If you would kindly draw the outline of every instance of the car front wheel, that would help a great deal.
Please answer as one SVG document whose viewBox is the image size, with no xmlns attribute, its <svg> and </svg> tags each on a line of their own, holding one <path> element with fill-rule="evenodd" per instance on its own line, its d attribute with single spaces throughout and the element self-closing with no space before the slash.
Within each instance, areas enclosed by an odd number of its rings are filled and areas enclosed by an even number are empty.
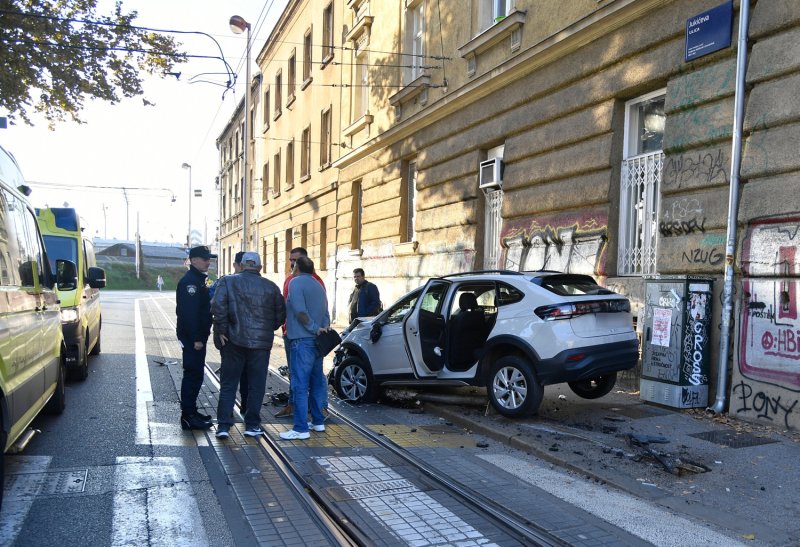
<svg viewBox="0 0 800 547">
<path fill-rule="evenodd" d="M 375 402 L 377 390 L 370 366 L 357 357 L 348 357 L 339 364 L 336 370 L 334 381 L 334 387 L 338 395 L 341 399 L 354 403 L 368 403 Z"/>
<path fill-rule="evenodd" d="M 543 387 L 535 377 L 530 363 L 525 359 L 514 356 L 507 356 L 499 359 L 493 364 L 488 392 L 490 400 L 495 409 L 502 415 L 511 418 L 517 418 L 535 414 L 543 399 Z"/>
<path fill-rule="evenodd" d="M 568 384 L 571 390 L 577 395 L 585 399 L 597 399 L 609 393 L 613 388 L 615 384 L 617 376 L 616 372 L 610 374 L 582 381 L 570 382 Z"/>
</svg>

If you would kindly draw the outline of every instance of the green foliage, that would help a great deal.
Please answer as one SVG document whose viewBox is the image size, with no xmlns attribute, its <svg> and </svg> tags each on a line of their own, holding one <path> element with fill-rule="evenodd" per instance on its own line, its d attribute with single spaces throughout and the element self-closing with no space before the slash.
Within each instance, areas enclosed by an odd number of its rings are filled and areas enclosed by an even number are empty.
<svg viewBox="0 0 800 547">
<path fill-rule="evenodd" d="M 0 0 L 0 86 L 0 108 L 8 110 L 10 120 L 20 118 L 31 126 L 30 111 L 42 114 L 51 126 L 68 118 L 81 124 L 79 115 L 87 98 L 104 100 L 116 105 L 122 98 L 143 95 L 142 73 L 159 74 L 172 70 L 174 64 L 186 61 L 185 54 L 178 51 L 179 44 L 173 38 L 142 28 L 131 26 L 137 15 L 136 10 L 124 14 L 121 1 L 117 1 L 113 15 L 98 16 L 96 12 L 97 0 Z"/>
<path fill-rule="evenodd" d="M 106 290 L 157 290 L 157 278 L 160 273 L 164 281 L 163 291 L 175 291 L 180 278 L 188 271 L 186 267 L 168 267 L 164 266 L 152 267 L 145 265 L 145 269 L 140 274 L 140 278 L 136 279 L 135 264 L 114 262 L 99 264 L 105 270 L 107 283 Z M 210 271 L 209 278 L 213 280 L 217 277 Z"/>
</svg>

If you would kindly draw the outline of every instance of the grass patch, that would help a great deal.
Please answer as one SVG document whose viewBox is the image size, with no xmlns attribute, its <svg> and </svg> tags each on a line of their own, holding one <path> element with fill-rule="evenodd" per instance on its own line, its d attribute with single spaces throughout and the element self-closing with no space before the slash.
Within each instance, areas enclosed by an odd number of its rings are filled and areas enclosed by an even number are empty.
<svg viewBox="0 0 800 547">
<path fill-rule="evenodd" d="M 140 276 L 137 280 L 134 264 L 112 263 L 106 263 L 101 266 L 106 271 L 107 290 L 157 290 L 157 278 L 160 273 L 164 280 L 163 291 L 175 291 L 178 283 L 187 270 L 183 267 L 167 267 L 149 268 L 145 265 L 144 270 L 140 272 Z M 212 274 L 208 276 L 213 280 L 216 276 Z"/>
</svg>

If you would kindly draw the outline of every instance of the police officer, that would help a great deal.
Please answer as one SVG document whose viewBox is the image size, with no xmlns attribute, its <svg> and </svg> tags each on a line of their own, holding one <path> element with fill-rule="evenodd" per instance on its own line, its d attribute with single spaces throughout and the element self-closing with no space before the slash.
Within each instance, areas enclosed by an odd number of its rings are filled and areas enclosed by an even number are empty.
<svg viewBox="0 0 800 547">
<path fill-rule="evenodd" d="M 210 253 L 208 246 L 199 246 L 191 249 L 189 253 L 190 268 L 178 284 L 176 292 L 177 336 L 182 346 L 183 366 L 183 376 L 181 386 L 181 428 L 186 429 L 208 429 L 212 424 L 211 417 L 197 411 L 197 400 L 203 381 L 207 342 L 211 329 L 210 297 L 206 281 L 211 259 L 218 256 Z"/>
</svg>

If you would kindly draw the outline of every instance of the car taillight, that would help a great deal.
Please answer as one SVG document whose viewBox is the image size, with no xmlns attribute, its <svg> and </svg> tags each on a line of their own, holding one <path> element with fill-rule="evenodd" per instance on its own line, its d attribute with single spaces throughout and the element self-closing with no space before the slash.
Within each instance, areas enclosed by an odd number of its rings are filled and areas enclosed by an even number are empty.
<svg viewBox="0 0 800 547">
<path fill-rule="evenodd" d="M 612 299 L 614 300 L 584 301 L 574 303 L 543 306 L 536 308 L 534 313 L 543 320 L 548 321 L 566 319 L 588 314 L 607 313 L 630 312 L 630 302 L 626 299 Z"/>
</svg>

